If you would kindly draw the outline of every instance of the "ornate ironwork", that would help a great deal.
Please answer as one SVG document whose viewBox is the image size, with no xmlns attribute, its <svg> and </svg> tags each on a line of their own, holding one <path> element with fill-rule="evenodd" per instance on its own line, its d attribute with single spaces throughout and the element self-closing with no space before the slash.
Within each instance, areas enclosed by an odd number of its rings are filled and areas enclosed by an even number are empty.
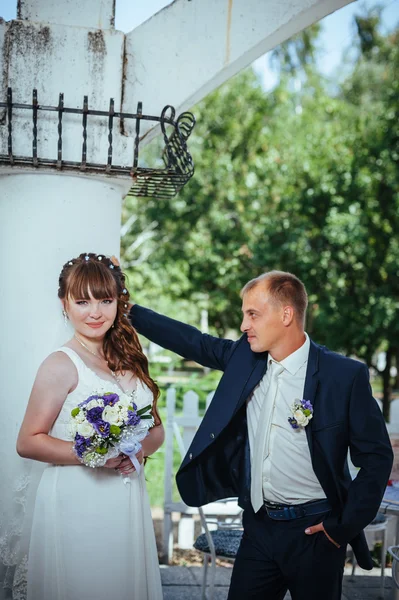
<svg viewBox="0 0 399 600">
<path fill-rule="evenodd" d="M 64 106 L 64 94 L 60 93 L 57 106 L 45 106 L 38 103 L 37 89 L 33 89 L 32 104 L 13 103 L 12 89 L 8 88 L 6 102 L 0 102 L 0 107 L 6 108 L 7 130 L 7 154 L 0 154 L 0 163 L 12 166 L 24 166 L 53 168 L 59 171 L 77 170 L 92 173 L 103 173 L 107 175 L 131 175 L 132 185 L 128 195 L 166 198 L 173 197 L 187 183 L 194 173 L 194 164 L 187 147 L 187 140 L 191 133 L 195 124 L 193 113 L 185 112 L 175 119 L 175 109 L 169 105 L 164 108 L 160 117 L 142 114 L 142 103 L 138 102 L 137 113 L 115 112 L 114 107 L 114 99 L 110 98 L 109 111 L 89 109 L 88 96 L 84 96 L 82 109 Z M 164 146 L 162 157 L 165 168 L 155 168 L 139 166 L 140 138 L 141 121 L 149 121 L 160 125 Z M 87 145 L 88 119 L 90 115 L 107 118 L 108 139 L 107 160 L 102 164 L 87 161 Z M 135 121 L 135 135 L 132 162 L 131 166 L 113 164 L 114 119 Z M 13 154 L 13 113 L 14 109 L 32 110 L 32 154 L 24 156 Z M 81 161 L 63 160 L 63 129 L 67 126 L 63 121 L 63 115 L 68 114 L 82 115 L 82 144 Z M 40 138 L 38 144 L 38 124 L 40 112 L 56 112 L 58 116 L 57 123 L 57 138 L 56 159 L 40 158 Z"/>
</svg>

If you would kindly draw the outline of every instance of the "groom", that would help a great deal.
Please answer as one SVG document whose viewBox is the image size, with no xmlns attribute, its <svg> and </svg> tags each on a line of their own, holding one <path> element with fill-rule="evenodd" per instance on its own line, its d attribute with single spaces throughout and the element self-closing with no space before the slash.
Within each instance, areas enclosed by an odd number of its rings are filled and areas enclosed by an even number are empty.
<svg viewBox="0 0 399 600">
<path fill-rule="evenodd" d="M 350 542 L 360 567 L 371 570 L 372 562 L 362 529 L 372 521 L 378 510 L 392 466 L 392 451 L 381 412 L 371 393 L 367 367 L 360 362 L 342 356 L 314 343 L 303 330 L 308 299 L 303 283 L 291 273 L 271 271 L 248 282 L 242 290 L 242 337 L 235 342 L 206 335 L 193 328 L 136 305 L 129 312 L 134 327 L 152 341 L 203 365 L 224 372 L 216 392 L 176 477 L 181 496 L 188 505 L 199 506 L 222 498 L 237 496 L 244 511 L 243 519 L 244 533 L 233 570 L 228 600 L 281 600 L 289 589 L 294 600 L 338 600 L 341 596 L 342 579 L 346 545 Z M 348 448 L 353 463 L 359 470 L 355 479 L 351 479 L 347 463 Z"/>
</svg>

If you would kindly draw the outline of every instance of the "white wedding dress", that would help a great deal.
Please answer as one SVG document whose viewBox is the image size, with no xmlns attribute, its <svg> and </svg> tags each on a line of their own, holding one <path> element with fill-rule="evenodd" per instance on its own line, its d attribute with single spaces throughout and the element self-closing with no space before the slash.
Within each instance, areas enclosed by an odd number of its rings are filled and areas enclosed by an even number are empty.
<svg viewBox="0 0 399 600">
<path fill-rule="evenodd" d="M 144 473 L 131 475 L 129 483 L 124 483 L 121 475 L 112 469 L 71 466 L 47 465 L 44 471 L 37 491 L 29 551 L 28 574 L 28 600 L 108 600 L 112 598 L 119 600 L 162 600 L 162 591 L 154 531 Z M 73 350 L 63 347 L 58 350 L 65 352 L 76 366 L 80 380 L 75 390 L 69 394 L 49 434 L 64 440 L 69 440 L 68 429 L 71 410 L 93 393 L 109 391 L 119 393 L 119 389 L 115 383 L 104 380 L 91 370 Z M 138 381 L 136 405 L 140 408 L 152 403 L 152 393 L 144 383 Z"/>
</svg>

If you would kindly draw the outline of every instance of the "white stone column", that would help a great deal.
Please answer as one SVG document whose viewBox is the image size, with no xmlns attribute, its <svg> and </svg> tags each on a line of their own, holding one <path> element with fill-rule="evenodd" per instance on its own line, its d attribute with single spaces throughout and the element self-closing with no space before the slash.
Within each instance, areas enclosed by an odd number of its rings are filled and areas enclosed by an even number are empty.
<svg viewBox="0 0 399 600">
<path fill-rule="evenodd" d="M 121 205 L 126 183 L 107 179 L 53 174 L 41 172 L 29 173 L 1 170 L 0 175 L 0 258 L 1 264 L 0 303 L 0 360 L 1 372 L 2 448 L 8 448 L 10 452 L 5 463 L 1 456 L 2 474 L 1 488 L 7 481 L 7 473 L 12 480 L 12 473 L 7 470 L 15 464 L 15 441 L 28 399 L 34 376 L 41 362 L 54 348 L 56 332 L 60 333 L 61 308 L 57 300 L 58 278 L 62 266 L 66 261 L 82 252 L 93 252 L 119 256 L 120 240 Z M 8 438 L 7 445 L 4 436 Z"/>
</svg>

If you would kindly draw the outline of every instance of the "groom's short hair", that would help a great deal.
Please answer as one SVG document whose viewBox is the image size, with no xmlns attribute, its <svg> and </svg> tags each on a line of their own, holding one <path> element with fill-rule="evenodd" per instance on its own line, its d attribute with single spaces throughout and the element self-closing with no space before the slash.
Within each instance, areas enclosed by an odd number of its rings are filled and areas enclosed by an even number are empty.
<svg viewBox="0 0 399 600">
<path fill-rule="evenodd" d="M 290 304 L 294 309 L 296 318 L 299 323 L 304 324 L 308 302 L 308 296 L 303 282 L 293 274 L 288 272 L 273 270 L 262 274 L 246 283 L 242 289 L 240 294 L 242 298 L 248 292 L 259 285 L 264 285 L 269 294 L 271 299 L 277 304 Z"/>
</svg>

